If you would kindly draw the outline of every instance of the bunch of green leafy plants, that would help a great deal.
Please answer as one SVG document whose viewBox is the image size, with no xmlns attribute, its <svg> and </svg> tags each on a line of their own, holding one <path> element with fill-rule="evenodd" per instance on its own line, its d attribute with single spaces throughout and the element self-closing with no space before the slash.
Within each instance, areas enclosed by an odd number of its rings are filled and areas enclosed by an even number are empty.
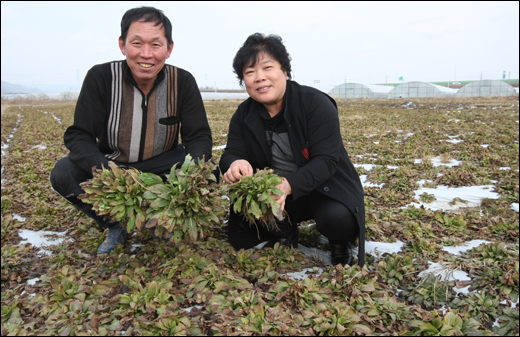
<svg viewBox="0 0 520 337">
<path fill-rule="evenodd" d="M 141 172 L 135 169 L 121 169 L 111 160 L 108 164 L 110 169 L 102 167 L 101 169 L 94 167 L 92 171 L 93 178 L 80 184 L 85 193 L 78 196 L 84 203 L 92 204 L 93 210 L 99 215 L 109 219 L 127 224 L 127 230 L 130 232 L 136 226 L 140 230 L 145 222 L 145 215 L 143 207 L 143 194 L 146 188 L 141 179 Z"/>
<path fill-rule="evenodd" d="M 258 220 L 263 226 L 264 224 L 268 230 L 274 230 L 278 229 L 275 219 L 282 220 L 283 216 L 280 205 L 275 200 L 273 195 L 283 195 L 282 191 L 276 187 L 282 183 L 282 178 L 274 173 L 272 169 L 259 170 L 252 176 L 243 176 L 239 181 L 235 182 L 229 187 L 230 191 L 230 202 L 233 206 L 234 211 L 241 214 L 251 224 L 256 224 Z"/>
<path fill-rule="evenodd" d="M 197 163 L 188 155 L 179 169 L 176 163 L 171 169 L 170 174 L 166 174 L 166 182 L 158 175 L 151 173 L 143 173 L 135 169 L 120 169 L 114 162 L 109 162 L 110 169 L 93 169 L 93 178 L 81 184 L 86 193 L 79 196 L 85 203 L 92 204 L 94 210 L 100 215 L 115 221 L 126 223 L 129 232 L 136 227 L 140 231 L 146 223 L 147 228 L 155 227 L 158 235 L 168 236 L 173 233 L 174 241 L 178 242 L 188 237 L 193 241 L 204 238 L 211 225 L 220 223 L 219 216 L 224 213 L 221 201 L 221 191 L 213 171 L 215 164 L 201 160 Z"/>
<path fill-rule="evenodd" d="M 166 174 L 166 182 L 162 183 L 155 179 L 155 184 L 150 176 L 149 185 L 143 195 L 145 201 L 149 204 L 146 211 L 147 227 L 156 227 L 159 231 L 158 235 L 166 236 L 173 232 L 174 241 L 178 242 L 184 237 L 192 240 L 203 239 L 212 226 L 220 223 L 219 216 L 225 214 L 221 196 L 222 192 L 213 171 L 217 165 L 200 159 L 197 164 L 191 156 L 187 155 L 183 164 L 178 169 L 176 163 L 171 169 L 170 174 Z"/>
</svg>

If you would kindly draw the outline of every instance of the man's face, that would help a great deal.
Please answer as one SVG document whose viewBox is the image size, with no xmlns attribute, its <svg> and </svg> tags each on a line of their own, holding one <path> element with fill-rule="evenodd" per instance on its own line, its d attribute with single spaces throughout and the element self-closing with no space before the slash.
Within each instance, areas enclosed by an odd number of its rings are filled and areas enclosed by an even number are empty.
<svg viewBox="0 0 520 337">
<path fill-rule="evenodd" d="M 156 26 L 154 22 L 135 21 L 130 25 L 125 42 L 120 36 L 119 40 L 119 44 L 121 51 L 125 56 L 134 78 L 141 90 L 147 94 L 151 90 L 159 72 L 163 67 L 167 58 L 169 58 L 173 48 L 173 41 L 168 49 L 164 28 L 162 25 Z"/>
</svg>

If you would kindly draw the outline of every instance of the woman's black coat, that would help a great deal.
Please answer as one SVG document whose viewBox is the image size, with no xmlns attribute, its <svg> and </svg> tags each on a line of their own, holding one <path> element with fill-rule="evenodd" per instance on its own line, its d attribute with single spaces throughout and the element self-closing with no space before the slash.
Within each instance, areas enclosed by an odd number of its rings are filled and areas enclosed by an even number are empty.
<svg viewBox="0 0 520 337">
<path fill-rule="evenodd" d="M 286 176 L 291 186 L 294 200 L 302 196 L 308 195 L 314 190 L 343 204 L 350 209 L 357 218 L 359 229 L 359 265 L 364 266 L 365 248 L 365 213 L 363 188 L 358 175 L 348 156 L 342 141 L 336 102 L 329 96 L 313 88 L 300 85 L 293 81 L 288 81 L 284 98 L 284 117 L 288 126 L 288 132 L 293 154 L 298 170 Z M 220 161 L 221 172 L 226 172 L 235 160 L 244 159 L 250 163 L 254 170 L 271 167 L 271 150 L 267 142 L 264 125 L 259 113 L 260 109 L 265 109 L 262 104 L 248 97 L 238 108 L 230 122 L 227 145 Z"/>
</svg>

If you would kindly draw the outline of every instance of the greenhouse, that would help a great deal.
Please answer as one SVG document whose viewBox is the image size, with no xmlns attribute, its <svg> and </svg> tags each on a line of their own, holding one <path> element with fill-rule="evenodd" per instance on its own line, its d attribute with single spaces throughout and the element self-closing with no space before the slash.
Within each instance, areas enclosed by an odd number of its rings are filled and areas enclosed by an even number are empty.
<svg viewBox="0 0 520 337">
<path fill-rule="evenodd" d="M 494 80 L 482 80 L 478 81 L 472 82 L 459 89 L 456 97 L 480 97 L 503 96 L 509 96 L 516 95 L 517 92 L 515 90 L 512 86 L 506 83 L 500 81 Z"/>
<path fill-rule="evenodd" d="M 388 94 L 393 87 L 389 86 L 373 85 L 366 85 L 358 83 L 345 83 L 332 88 L 328 93 L 331 97 L 340 98 L 386 98 Z"/>
<path fill-rule="evenodd" d="M 411 82 L 404 83 L 392 89 L 388 94 L 388 98 L 397 98 L 420 97 L 451 97 L 455 96 L 458 90 L 425 82 L 413 81 Z"/>
</svg>

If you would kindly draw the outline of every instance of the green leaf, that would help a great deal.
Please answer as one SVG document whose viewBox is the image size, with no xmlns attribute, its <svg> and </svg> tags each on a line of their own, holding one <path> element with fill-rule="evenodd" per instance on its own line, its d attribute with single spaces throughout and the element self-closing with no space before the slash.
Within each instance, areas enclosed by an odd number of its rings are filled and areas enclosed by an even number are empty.
<svg viewBox="0 0 520 337">
<path fill-rule="evenodd" d="M 139 177 L 145 185 L 150 186 L 152 186 L 158 184 L 162 184 L 163 182 L 162 178 L 159 176 L 155 174 L 151 173 L 141 173 Z"/>
<path fill-rule="evenodd" d="M 256 219 L 260 219 L 260 218 L 262 214 L 257 204 L 254 200 L 252 200 L 250 206 L 251 213 L 253 214 Z"/>
<path fill-rule="evenodd" d="M 149 191 L 145 191 L 143 194 L 143 198 L 148 200 L 151 199 L 155 199 L 157 198 L 157 194 L 153 193 Z"/>
<path fill-rule="evenodd" d="M 274 188 L 273 190 L 272 188 L 272 193 L 279 196 L 283 195 L 283 193 L 280 189 L 276 188 Z"/>
<path fill-rule="evenodd" d="M 236 213 L 241 213 L 242 211 L 242 200 L 243 200 L 242 198 L 238 198 L 236 202 L 234 204 L 233 209 L 235 212 Z"/>
<path fill-rule="evenodd" d="M 130 218 L 127 224 L 127 232 L 130 233 L 131 233 L 135 225 L 136 217 L 134 216 Z"/>
</svg>

